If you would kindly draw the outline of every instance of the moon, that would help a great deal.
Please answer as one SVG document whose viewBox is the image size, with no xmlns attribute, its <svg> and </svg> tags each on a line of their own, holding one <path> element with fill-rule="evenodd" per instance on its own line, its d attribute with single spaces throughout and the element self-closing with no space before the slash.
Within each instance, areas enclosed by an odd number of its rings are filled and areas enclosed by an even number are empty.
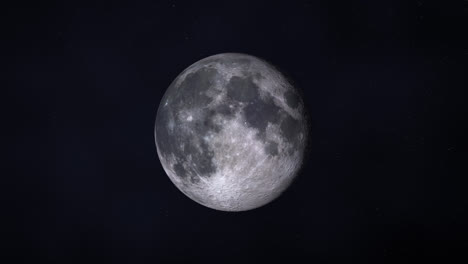
<svg viewBox="0 0 468 264">
<path fill-rule="evenodd" d="M 157 153 L 163 167 L 169 178 L 180 191 L 197 203 L 213 209 L 225 211 L 245 211 L 260 207 L 279 197 L 290 185 L 298 173 L 303 161 L 308 131 L 303 100 L 298 92 L 277 69 L 265 61 L 250 55 L 234 53 L 224 53 L 208 57 L 194 63 L 177 76 L 167 89 L 159 105 L 157 112 L 154 131 Z"/>
</svg>

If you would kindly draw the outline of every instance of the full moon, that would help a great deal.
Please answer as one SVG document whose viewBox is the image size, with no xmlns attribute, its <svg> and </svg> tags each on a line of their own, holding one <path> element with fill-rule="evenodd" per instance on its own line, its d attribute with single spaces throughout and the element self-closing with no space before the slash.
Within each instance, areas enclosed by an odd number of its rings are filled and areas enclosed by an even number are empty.
<svg viewBox="0 0 468 264">
<path fill-rule="evenodd" d="M 303 161 L 308 131 L 303 100 L 298 92 L 278 70 L 264 60 L 246 54 L 224 53 L 205 58 L 191 65 L 178 75 L 168 88 L 161 101 L 157 112 L 154 131 L 157 153 L 163 167 L 169 178 L 180 191 L 196 202 L 210 208 L 225 211 L 245 211 L 260 207 L 272 201 L 287 189 L 297 175 Z"/>
</svg>

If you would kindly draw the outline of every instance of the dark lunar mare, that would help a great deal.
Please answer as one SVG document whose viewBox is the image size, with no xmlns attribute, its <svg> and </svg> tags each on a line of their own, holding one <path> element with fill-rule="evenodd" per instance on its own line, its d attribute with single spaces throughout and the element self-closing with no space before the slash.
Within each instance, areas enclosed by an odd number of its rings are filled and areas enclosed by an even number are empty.
<svg viewBox="0 0 468 264">
<path fill-rule="evenodd" d="M 279 124 L 281 133 L 287 142 L 291 143 L 293 147 L 288 154 L 291 154 L 294 149 L 299 149 L 300 140 L 298 136 L 302 129 L 300 121 L 295 119 L 282 109 L 274 104 L 272 97 L 268 95 L 263 98 L 260 97 L 259 88 L 253 81 L 252 77 L 238 77 L 236 76 L 231 78 L 227 86 L 227 92 L 228 102 L 234 102 L 239 101 L 247 104 L 243 109 L 243 114 L 248 126 L 258 130 L 258 138 L 262 140 L 266 145 L 265 150 L 269 155 L 278 155 L 277 144 L 273 142 L 266 142 L 266 128 L 268 123 Z M 285 93 L 286 99 L 291 107 L 296 107 L 300 104 L 300 99 L 295 91 L 290 90 Z"/>
<path fill-rule="evenodd" d="M 177 87 L 175 80 L 170 86 L 166 92 L 159 107 L 155 126 L 156 138 L 161 154 L 166 158 L 174 154 L 177 160 L 174 169 L 177 175 L 183 179 L 193 182 L 199 182 L 199 176 L 208 177 L 216 171 L 216 167 L 212 161 L 214 153 L 202 139 L 210 132 L 214 133 L 219 132 L 220 128 L 213 122 L 213 118 L 219 109 L 208 109 L 199 111 L 200 115 L 191 122 L 181 121 L 178 117 L 180 111 L 187 109 L 206 108 L 208 103 L 213 100 L 205 94 L 206 90 L 213 86 L 214 79 L 219 77 L 218 72 L 210 68 L 202 68 L 187 75 L 185 79 Z M 190 155 L 193 161 L 185 169 L 183 164 L 188 161 Z M 222 106 L 218 111 L 222 113 L 229 113 L 226 108 Z M 171 121 L 173 124 L 172 132 L 168 125 Z M 167 101 L 168 105 L 164 106 Z"/>
<path fill-rule="evenodd" d="M 289 90 L 284 93 L 284 96 L 289 107 L 293 108 L 293 109 L 297 108 L 300 104 L 300 98 L 298 94 L 294 91 L 293 90 Z"/>
<path fill-rule="evenodd" d="M 227 100 L 234 102 L 242 102 L 246 104 L 243 110 L 244 117 L 249 127 L 256 128 L 259 132 L 258 136 L 264 140 L 266 129 L 268 122 L 275 123 L 279 119 L 278 113 L 281 109 L 274 104 L 271 98 L 264 99 L 260 98 L 259 87 L 253 82 L 252 77 L 241 77 L 233 76 L 227 85 Z"/>
</svg>

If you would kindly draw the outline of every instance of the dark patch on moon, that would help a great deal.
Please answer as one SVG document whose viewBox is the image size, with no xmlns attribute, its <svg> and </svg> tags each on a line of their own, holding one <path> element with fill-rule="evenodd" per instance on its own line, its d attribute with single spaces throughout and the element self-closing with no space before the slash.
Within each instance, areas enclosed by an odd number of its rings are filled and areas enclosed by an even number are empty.
<svg viewBox="0 0 468 264">
<path fill-rule="evenodd" d="M 185 124 L 193 131 L 195 135 L 200 135 L 204 136 L 210 132 L 219 132 L 221 129 L 220 125 L 219 125 L 214 122 L 214 118 L 217 113 L 218 112 L 214 109 L 205 110 L 207 111 L 202 112 L 198 118 L 190 122 L 186 122 Z"/>
<path fill-rule="evenodd" d="M 259 92 L 259 87 L 254 82 L 251 77 L 243 77 L 233 76 L 227 85 L 227 95 L 228 101 L 247 103 L 243 109 L 244 118 L 249 126 L 258 130 L 260 139 L 265 137 L 265 132 L 268 122 L 275 123 L 278 119 L 278 113 L 281 109 L 272 102 L 271 96 L 264 99 L 261 98 Z"/>
<path fill-rule="evenodd" d="M 230 118 L 234 117 L 235 112 L 234 109 L 236 108 L 231 108 L 226 104 L 221 104 L 217 106 L 214 110 L 218 113 L 224 116 L 225 117 Z"/>
<path fill-rule="evenodd" d="M 216 166 L 213 164 L 212 160 L 214 153 L 209 147 L 203 140 L 199 140 L 198 145 L 193 137 L 181 132 L 176 132 L 170 140 L 177 142 L 181 141 L 186 143 L 183 148 L 176 146 L 172 148 L 172 153 L 180 159 L 180 163 L 187 162 L 187 157 L 191 156 L 191 159 L 195 161 L 187 168 L 189 171 L 191 176 L 196 175 L 203 177 L 208 177 L 213 174 L 216 170 Z M 195 129 L 194 133 L 197 135 L 202 135 L 202 137 L 208 133 L 209 129 L 206 130 L 194 128 Z"/>
<path fill-rule="evenodd" d="M 185 169 L 180 163 L 176 163 L 173 167 L 174 170 L 176 174 L 177 175 L 182 178 L 185 178 L 187 175 L 187 173 Z"/>
<path fill-rule="evenodd" d="M 233 76 L 229 81 L 226 87 L 227 89 L 227 97 L 230 99 L 241 102 L 250 102 L 260 95 L 258 95 L 258 87 L 250 78 L 246 78 L 235 76 Z"/>
<path fill-rule="evenodd" d="M 198 108 L 201 106 L 206 106 L 212 99 L 205 94 L 206 90 L 210 88 L 218 74 L 216 70 L 208 68 L 201 68 L 198 71 L 188 74 L 183 82 L 176 88 L 174 81 L 169 88 L 163 98 L 163 102 L 171 97 L 171 106 L 165 107 L 163 103 L 158 110 L 155 127 L 156 138 L 161 154 L 166 157 L 172 154 L 178 158 L 178 163 L 174 165 L 174 170 L 179 178 L 186 179 L 189 174 L 192 182 L 199 181 L 198 176 L 211 176 L 216 170 L 216 166 L 212 163 L 213 152 L 205 142 L 201 139 L 210 132 L 220 132 L 220 127 L 212 121 L 217 110 L 203 111 L 199 118 L 192 121 L 181 120 L 173 117 L 177 115 L 177 111 L 184 109 Z M 186 162 L 189 155 L 194 161 L 190 167 L 186 169 L 180 164 Z M 181 127 L 186 126 L 191 133 L 186 133 Z M 170 132 L 169 125 L 172 121 L 174 129 Z M 197 142 L 193 137 L 193 135 L 200 138 L 197 148 Z M 180 146 L 180 142 L 184 142 L 183 147 Z"/>
<path fill-rule="evenodd" d="M 189 73 L 176 89 L 173 94 L 174 98 L 173 102 L 182 108 L 190 108 L 204 106 L 208 104 L 212 99 L 208 96 L 204 92 L 214 85 L 214 80 L 218 77 L 217 75 L 219 74 L 217 70 L 212 68 L 202 67 L 196 71 Z"/>
<path fill-rule="evenodd" d="M 298 95 L 294 92 L 290 90 L 289 90 L 284 93 L 284 96 L 286 100 L 287 105 L 293 109 L 299 106 L 300 102 L 300 99 Z"/>
<path fill-rule="evenodd" d="M 299 135 L 302 129 L 301 123 L 297 120 L 288 115 L 282 120 L 280 127 L 281 134 L 286 138 L 288 142 L 292 143 L 294 148 L 298 148 L 300 142 Z"/>
<path fill-rule="evenodd" d="M 248 105 L 244 107 L 244 116 L 248 125 L 258 130 L 260 138 L 264 138 L 266 133 L 266 129 L 268 122 L 272 123 L 276 123 L 279 119 L 279 113 L 281 109 L 272 102 L 271 98 L 266 99 L 265 101 L 259 97 L 254 98 Z"/>
<path fill-rule="evenodd" d="M 277 143 L 272 141 L 268 141 L 265 147 L 265 152 L 269 155 L 274 156 L 278 155 L 278 145 Z"/>
<path fill-rule="evenodd" d="M 263 79 L 266 79 L 265 76 L 264 76 L 259 72 L 255 72 L 257 73 L 253 73 L 255 74 L 253 75 L 256 80 L 259 81 Z"/>
</svg>

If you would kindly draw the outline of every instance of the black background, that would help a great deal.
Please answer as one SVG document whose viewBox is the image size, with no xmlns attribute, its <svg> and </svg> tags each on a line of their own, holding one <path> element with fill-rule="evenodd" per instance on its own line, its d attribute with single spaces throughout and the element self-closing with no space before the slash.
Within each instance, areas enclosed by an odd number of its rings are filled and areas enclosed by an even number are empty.
<svg viewBox="0 0 468 264">
<path fill-rule="evenodd" d="M 3 89 L 8 94 L 2 110 L 7 156 L 2 175 L 7 190 L 2 192 L 2 236 L 5 242 L 2 255 L 18 262 L 73 263 L 159 263 L 167 261 L 259 263 L 266 261 L 325 263 L 331 262 L 372 263 L 415 263 L 435 258 L 463 258 L 468 249 L 468 207 L 464 108 L 468 52 L 468 1 L 321 1 L 253 1 L 247 2 L 233 1 L 208 3 L 197 1 L 136 1 L 104 3 L 25 1 L 8 4 L 1 8 L 2 37 Z M 242 52 L 265 59 L 281 69 L 304 94 L 311 118 L 310 152 L 300 177 L 286 193 L 271 204 L 255 210 L 241 213 L 227 213 L 206 208 L 185 197 L 166 176 L 157 157 L 153 134 L 156 111 L 165 89 L 182 70 L 199 59 L 221 52 Z"/>
</svg>

